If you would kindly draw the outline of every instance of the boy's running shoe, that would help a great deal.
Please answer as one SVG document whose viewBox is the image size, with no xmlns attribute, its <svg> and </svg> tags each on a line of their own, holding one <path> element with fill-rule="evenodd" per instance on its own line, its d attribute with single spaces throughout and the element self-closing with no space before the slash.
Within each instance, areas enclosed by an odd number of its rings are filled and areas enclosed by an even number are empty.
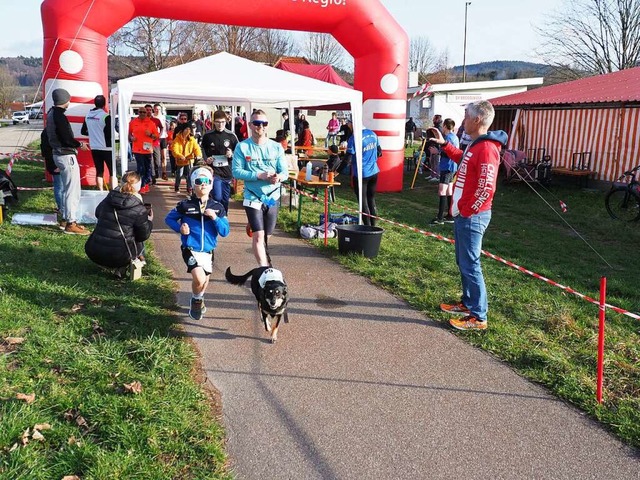
<svg viewBox="0 0 640 480">
<path fill-rule="evenodd" d="M 449 322 L 452 327 L 459 330 L 487 330 L 487 321 L 481 321 L 472 315 L 469 315 L 461 319 L 459 318 L 452 318 Z"/>
</svg>

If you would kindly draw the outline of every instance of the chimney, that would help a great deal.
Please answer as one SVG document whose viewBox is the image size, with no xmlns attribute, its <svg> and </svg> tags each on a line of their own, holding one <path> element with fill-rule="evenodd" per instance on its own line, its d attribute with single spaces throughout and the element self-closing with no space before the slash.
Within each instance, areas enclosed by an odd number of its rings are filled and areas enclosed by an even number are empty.
<svg viewBox="0 0 640 480">
<path fill-rule="evenodd" d="M 418 72 L 411 72 L 410 70 L 408 77 L 408 86 L 409 88 L 419 86 L 418 77 Z"/>
</svg>

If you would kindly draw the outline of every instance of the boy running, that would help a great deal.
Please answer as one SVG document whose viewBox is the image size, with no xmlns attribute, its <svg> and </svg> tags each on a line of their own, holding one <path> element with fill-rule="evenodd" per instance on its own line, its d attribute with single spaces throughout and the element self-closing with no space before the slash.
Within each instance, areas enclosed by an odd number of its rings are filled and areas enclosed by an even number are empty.
<svg viewBox="0 0 640 480">
<path fill-rule="evenodd" d="M 200 320 L 206 311 L 204 303 L 204 294 L 208 285 L 214 261 L 214 249 L 216 248 L 218 235 L 225 237 L 229 234 L 229 222 L 223 206 L 218 202 L 209 198 L 213 183 L 213 170 L 207 166 L 197 166 L 192 170 L 190 177 L 193 188 L 193 193 L 191 197 L 178 203 L 176 207 L 168 213 L 165 222 L 173 230 L 181 234 L 181 243 L 182 255 L 187 267 L 187 272 L 192 274 L 192 297 L 190 303 L 189 316 L 195 320 Z"/>
</svg>

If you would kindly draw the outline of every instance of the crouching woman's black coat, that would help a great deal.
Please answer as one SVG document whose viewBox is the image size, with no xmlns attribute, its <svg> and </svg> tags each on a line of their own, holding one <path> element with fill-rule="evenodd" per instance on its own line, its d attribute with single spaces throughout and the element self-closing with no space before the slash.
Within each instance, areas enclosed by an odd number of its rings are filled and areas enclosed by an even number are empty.
<svg viewBox="0 0 640 480">
<path fill-rule="evenodd" d="M 143 242 L 149 238 L 153 227 L 152 223 L 148 218 L 147 210 L 140 199 L 136 195 L 123 193 L 118 190 L 113 190 L 107 196 L 96 208 L 97 225 L 85 244 L 85 252 L 90 259 L 97 264 L 109 268 L 117 268 L 127 266 L 132 258 L 134 259 L 143 252 Z M 123 232 L 127 241 L 126 245 L 115 216 L 114 211 L 116 211 Z"/>
</svg>

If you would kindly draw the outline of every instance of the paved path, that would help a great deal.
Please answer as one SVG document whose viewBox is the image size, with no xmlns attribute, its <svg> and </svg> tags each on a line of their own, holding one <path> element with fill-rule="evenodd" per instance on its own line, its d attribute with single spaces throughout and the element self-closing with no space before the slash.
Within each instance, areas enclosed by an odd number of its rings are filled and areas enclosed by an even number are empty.
<svg viewBox="0 0 640 480">
<path fill-rule="evenodd" d="M 208 379 L 221 393 L 229 453 L 236 476 L 241 479 L 571 479 L 640 479 L 640 453 L 623 445 L 592 420 L 513 372 L 510 368 L 455 336 L 449 329 L 418 312 L 400 300 L 346 270 L 303 241 L 277 231 L 270 244 L 274 265 L 285 273 L 292 299 L 290 305 L 291 323 L 281 325 L 278 344 L 271 345 L 259 322 L 251 290 L 226 283 L 222 273 L 230 265 L 234 273 L 244 273 L 255 266 L 246 234 L 244 212 L 232 202 L 230 236 L 220 241 L 212 280 L 205 298 L 208 310 L 201 322 L 189 320 L 185 306 L 180 312 L 185 329 L 197 344 Z M 186 306 L 190 297 L 190 279 L 179 254 L 178 237 L 163 224 L 164 213 L 180 198 L 169 187 L 157 186 L 150 196 L 157 219 L 152 239 L 158 256 L 175 272 L 178 305 Z"/>
</svg>

